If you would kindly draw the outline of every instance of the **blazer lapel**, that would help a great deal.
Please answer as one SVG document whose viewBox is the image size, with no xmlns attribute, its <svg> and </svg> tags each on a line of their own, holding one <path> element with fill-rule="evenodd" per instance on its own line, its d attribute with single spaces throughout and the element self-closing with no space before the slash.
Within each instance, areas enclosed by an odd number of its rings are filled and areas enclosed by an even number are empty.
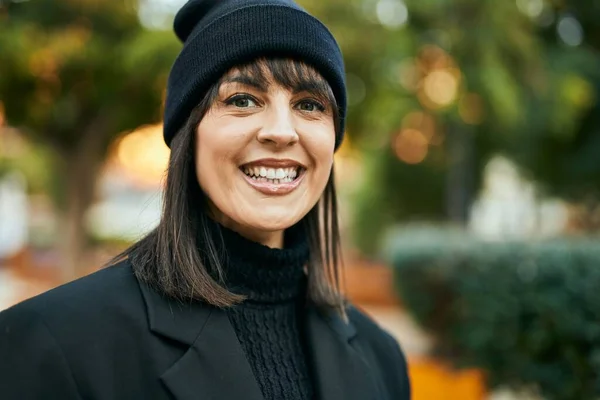
<svg viewBox="0 0 600 400">
<path fill-rule="evenodd" d="M 150 328 L 154 333 L 190 346 L 183 356 L 159 377 L 176 400 L 212 400 L 231 399 L 264 400 L 241 346 L 225 312 L 198 302 L 180 303 L 165 298 L 144 284 L 140 283 L 148 312 Z"/>
<path fill-rule="evenodd" d="M 309 345 L 314 372 L 315 384 L 319 400 L 360 400 L 379 399 L 378 387 L 367 363 L 359 351 L 354 345 L 353 340 L 357 334 L 353 324 L 345 322 L 338 316 L 333 313 L 326 314 L 318 310 L 314 306 L 310 306 L 307 322 Z"/>
</svg>

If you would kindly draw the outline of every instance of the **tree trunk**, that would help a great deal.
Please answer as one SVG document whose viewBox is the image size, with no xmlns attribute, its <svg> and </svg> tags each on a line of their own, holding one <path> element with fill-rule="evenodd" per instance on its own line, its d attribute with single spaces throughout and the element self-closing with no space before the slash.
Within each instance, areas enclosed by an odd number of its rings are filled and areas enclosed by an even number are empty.
<svg viewBox="0 0 600 400">
<path fill-rule="evenodd" d="M 448 164 L 446 186 L 446 205 L 447 215 L 450 221 L 463 225 L 467 223 L 469 216 L 469 212 L 474 196 L 474 167 L 475 153 L 473 133 L 472 128 L 458 124 L 454 122 L 448 122 L 446 143 L 448 158 Z"/>
<path fill-rule="evenodd" d="M 61 272 L 63 280 L 68 281 L 83 275 L 88 267 L 82 258 L 87 242 L 87 233 L 85 225 L 85 218 L 86 212 L 94 200 L 97 178 L 108 147 L 106 129 L 106 121 L 99 118 L 90 123 L 87 128 L 83 131 L 76 144 L 60 151 L 62 155 L 61 167 L 59 172 L 65 181 L 65 193 L 60 224 L 61 235 L 60 242 Z"/>
</svg>

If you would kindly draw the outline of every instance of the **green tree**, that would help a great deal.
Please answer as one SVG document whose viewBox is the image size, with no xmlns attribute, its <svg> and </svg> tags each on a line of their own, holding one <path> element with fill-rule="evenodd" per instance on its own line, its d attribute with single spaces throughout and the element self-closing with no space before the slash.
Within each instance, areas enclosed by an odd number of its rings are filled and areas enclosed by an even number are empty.
<svg viewBox="0 0 600 400">
<path fill-rule="evenodd" d="M 58 184 L 56 202 L 62 212 L 60 237 L 63 247 L 63 266 L 67 276 L 74 276 L 86 239 L 83 221 L 84 214 L 93 199 L 96 178 L 111 141 L 120 133 L 146 123 L 160 121 L 160 112 L 167 73 L 178 49 L 174 36 L 170 33 L 144 30 L 137 17 L 137 1 L 84 0 L 40 0 L 28 2 L 14 2 L 2 0 L 0 4 L 0 47 L 2 51 L 2 62 L 0 66 L 0 99 L 4 104 L 7 120 L 10 125 L 17 127 L 32 140 L 42 143 L 51 150 Z"/>
<path fill-rule="evenodd" d="M 351 103 L 348 133 L 363 151 L 367 167 L 366 177 L 357 199 L 355 236 L 358 244 L 369 253 L 373 253 L 386 227 L 413 218 L 466 222 L 469 208 L 480 186 L 483 167 L 492 154 L 502 153 L 514 160 L 551 192 L 564 194 L 591 184 L 599 168 L 595 150 L 597 112 L 592 109 L 597 96 L 600 68 L 598 52 L 590 49 L 590 43 L 599 37 L 594 22 L 600 14 L 599 8 L 588 1 L 573 3 L 568 10 L 562 3 L 517 1 L 509 2 L 463 0 L 357 0 L 343 3 L 334 0 L 327 2 L 305 2 L 324 18 L 341 40 L 348 72 L 362 80 L 366 96 L 359 102 Z M 403 156 L 412 143 L 400 134 L 406 127 L 406 116 L 415 110 L 435 120 L 436 143 L 429 144 L 426 157 L 422 160 Z M 557 35 L 564 16 L 569 12 L 581 19 L 587 37 L 581 46 L 566 46 Z M 443 90 L 449 75 L 438 75 L 432 80 L 434 70 L 454 74 L 456 88 L 453 95 L 445 99 Z M 353 86 L 349 85 L 351 100 Z M 336 15 L 335 9 L 344 11 Z"/>
<path fill-rule="evenodd" d="M 533 102 L 528 103 L 527 111 L 533 120 L 548 122 L 545 132 L 525 136 L 519 146 L 515 144 L 509 150 L 524 171 L 537 181 L 544 192 L 581 205 L 580 228 L 589 232 L 600 231 L 600 146 L 600 27 L 597 22 L 600 17 L 600 3 L 582 0 L 565 5 L 559 4 L 548 10 L 555 16 L 555 23 L 538 29 L 545 43 L 545 58 L 549 66 L 548 80 L 553 87 L 553 97 L 547 97 L 541 107 Z M 579 46 L 561 45 L 559 36 L 561 26 L 563 35 L 576 35 L 570 40 L 582 40 Z M 565 112 L 565 107 L 576 112 Z"/>
</svg>

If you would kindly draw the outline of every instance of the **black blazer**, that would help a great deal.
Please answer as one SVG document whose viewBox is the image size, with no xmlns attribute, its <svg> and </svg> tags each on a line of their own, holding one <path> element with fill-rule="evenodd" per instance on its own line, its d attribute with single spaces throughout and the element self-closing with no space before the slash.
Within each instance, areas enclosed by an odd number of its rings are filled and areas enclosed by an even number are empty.
<svg viewBox="0 0 600 400">
<path fill-rule="evenodd" d="M 0 400 L 56 399 L 142 400 L 161 399 L 194 400 L 263 400 L 262 395 L 225 311 L 198 302 L 182 304 L 169 300 L 136 279 L 129 263 L 125 261 L 26 301 L 0 313 Z M 409 400 L 410 392 L 405 359 L 395 340 L 354 307 L 349 308 L 350 324 L 333 315 L 325 315 L 311 307 L 308 312 L 307 321 L 309 364 L 319 400 Z"/>
</svg>

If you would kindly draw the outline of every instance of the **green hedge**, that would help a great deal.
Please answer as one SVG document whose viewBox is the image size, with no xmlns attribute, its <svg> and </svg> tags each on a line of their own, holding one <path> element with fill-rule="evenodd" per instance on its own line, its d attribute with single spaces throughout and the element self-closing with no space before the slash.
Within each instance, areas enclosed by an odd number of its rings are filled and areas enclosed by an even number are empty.
<svg viewBox="0 0 600 400">
<path fill-rule="evenodd" d="M 459 231 L 419 230 L 410 229 L 398 233 L 392 241 L 392 260 L 395 267 L 395 283 L 403 302 L 421 326 L 435 338 L 436 354 L 459 367 L 476 367 L 485 370 L 490 387 L 504 386 L 517 390 L 532 389 L 547 400 L 583 400 L 600 398 L 600 240 L 556 240 L 534 243 L 482 243 Z"/>
</svg>

